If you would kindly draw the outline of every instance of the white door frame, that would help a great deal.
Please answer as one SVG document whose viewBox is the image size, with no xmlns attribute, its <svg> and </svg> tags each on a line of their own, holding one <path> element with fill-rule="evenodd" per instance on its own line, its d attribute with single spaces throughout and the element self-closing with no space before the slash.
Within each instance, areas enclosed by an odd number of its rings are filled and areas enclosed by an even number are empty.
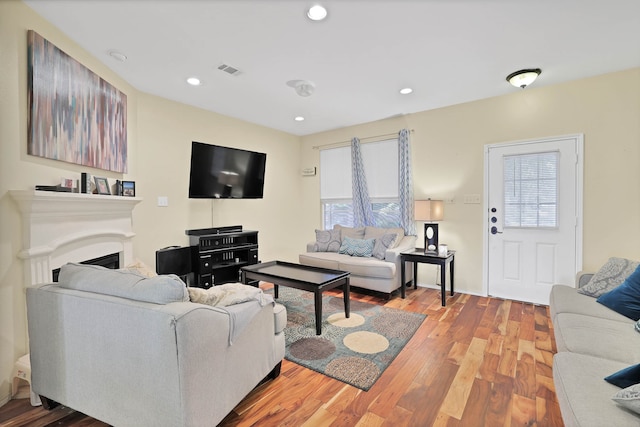
<svg viewBox="0 0 640 427">
<path fill-rule="evenodd" d="M 483 295 L 488 297 L 489 255 L 489 231 L 490 225 L 488 200 L 489 202 L 489 149 L 493 148 L 550 142 L 560 139 L 576 139 L 576 186 L 575 190 L 576 234 L 575 249 L 576 269 L 576 273 L 582 270 L 583 246 L 583 192 L 584 170 L 584 134 L 570 134 L 559 136 L 491 144 L 484 145 L 484 160 L 483 203 Z M 566 284 L 575 286 L 574 282 Z"/>
</svg>

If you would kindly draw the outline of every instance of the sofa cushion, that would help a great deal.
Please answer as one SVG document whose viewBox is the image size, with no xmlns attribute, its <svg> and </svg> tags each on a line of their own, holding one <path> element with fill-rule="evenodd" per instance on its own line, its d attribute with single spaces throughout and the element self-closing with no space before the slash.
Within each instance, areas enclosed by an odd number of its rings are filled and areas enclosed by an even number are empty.
<svg viewBox="0 0 640 427">
<path fill-rule="evenodd" d="M 621 388 L 625 388 L 635 384 L 640 383 L 640 364 L 636 364 L 622 369 L 604 378 L 608 382 Z"/>
<path fill-rule="evenodd" d="M 390 248 L 394 245 L 396 238 L 397 240 L 397 234 L 390 233 L 382 236 L 376 239 L 375 240 L 372 256 L 379 259 L 384 259 L 386 254 L 386 250 Z"/>
<path fill-rule="evenodd" d="M 576 288 L 564 285 L 554 285 L 551 291 L 549 305 L 552 321 L 555 319 L 558 313 L 570 313 L 579 314 L 606 319 L 628 322 L 628 318 L 606 307 L 599 303 L 592 297 L 578 293 Z"/>
<path fill-rule="evenodd" d="M 62 288 L 72 289 L 106 295 L 110 295 L 134 300 L 159 304 L 167 304 L 173 302 L 180 302 L 189 301 L 189 295 L 187 287 L 179 277 L 173 274 L 163 275 L 152 277 L 147 277 L 135 272 L 126 270 L 114 270 L 97 265 L 90 265 L 69 263 L 62 266 L 58 278 L 58 285 Z"/>
<path fill-rule="evenodd" d="M 615 394 L 612 398 L 613 400 L 623 407 L 632 411 L 640 415 L 640 384 L 636 384 L 628 387 L 622 390 Z"/>
<path fill-rule="evenodd" d="M 635 330 L 631 321 L 623 322 L 570 313 L 558 313 L 553 322 L 557 348 L 559 352 L 574 352 L 617 361 L 629 364 L 640 363 L 640 338 Z"/>
<path fill-rule="evenodd" d="M 394 278 L 396 273 L 396 267 L 394 263 L 384 261 L 371 257 L 367 258 L 359 257 L 353 257 L 344 255 L 340 259 L 338 270 L 347 271 L 354 275 L 377 278 L 388 279 Z"/>
<path fill-rule="evenodd" d="M 396 238 L 394 242 L 390 248 L 395 248 L 400 242 L 404 236 L 404 230 L 401 228 L 383 228 L 367 226 L 365 227 L 364 236 L 365 239 L 377 239 L 387 234 L 395 234 Z"/>
<path fill-rule="evenodd" d="M 625 427 L 638 426 L 639 420 L 638 416 L 618 406 L 611 398 L 619 391 L 617 387 L 604 381 L 603 378 L 610 373 L 625 367 L 624 363 L 599 358 L 575 353 L 562 352 L 553 356 L 553 380 L 558 401 L 565 426 L 597 427 L 608 426 Z"/>
<path fill-rule="evenodd" d="M 338 253 L 357 257 L 371 257 L 375 243 L 375 239 L 354 239 L 346 237 L 342 240 L 342 244 Z"/>
<path fill-rule="evenodd" d="M 638 267 L 621 285 L 606 293 L 597 298 L 597 302 L 635 321 L 640 320 L 640 267 Z"/>
<path fill-rule="evenodd" d="M 139 301 L 160 304 L 165 304 L 173 302 L 183 302 L 190 301 L 186 285 L 176 275 L 161 275 L 149 278 L 132 271 L 108 269 L 102 266 L 68 263 L 61 267 L 59 277 L 59 287 L 121 297 Z"/>
<path fill-rule="evenodd" d="M 352 228 L 354 227 L 347 227 L 336 224 L 334 226 L 334 230 L 338 230 L 340 233 L 341 239 L 344 239 L 344 237 L 348 237 L 358 239 L 364 239 L 365 227 Z"/>
<path fill-rule="evenodd" d="M 340 248 L 341 244 L 341 236 L 339 230 L 315 230 L 316 236 L 316 242 L 313 249 L 317 252 L 338 252 Z"/>
<path fill-rule="evenodd" d="M 579 288 L 578 292 L 582 294 L 596 298 L 618 286 L 623 283 L 625 279 L 633 273 L 640 264 L 637 262 L 622 258 L 612 257 L 601 267 L 599 271 L 594 274 L 586 285 Z"/>
<path fill-rule="evenodd" d="M 308 253 L 299 254 L 299 263 L 305 265 L 313 266 L 323 268 L 337 270 L 339 269 L 340 261 L 341 258 L 346 257 L 346 255 L 342 255 L 338 253 L 322 252 L 306 252 Z"/>
</svg>

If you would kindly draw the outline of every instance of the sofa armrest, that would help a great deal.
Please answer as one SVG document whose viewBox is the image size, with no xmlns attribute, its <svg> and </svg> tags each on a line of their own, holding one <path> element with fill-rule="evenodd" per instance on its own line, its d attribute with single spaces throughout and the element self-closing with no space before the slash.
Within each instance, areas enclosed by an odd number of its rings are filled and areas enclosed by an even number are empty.
<svg viewBox="0 0 640 427">
<path fill-rule="evenodd" d="M 385 253 L 385 261 L 396 262 L 399 258 L 400 253 L 411 250 L 415 248 L 416 236 L 404 236 L 402 240 L 400 241 L 399 245 L 392 249 L 388 249 Z"/>
<path fill-rule="evenodd" d="M 314 241 L 312 242 L 307 243 L 306 248 L 306 252 L 317 252 L 316 249 L 316 242 Z"/>
<path fill-rule="evenodd" d="M 595 273 L 593 273 L 581 271 L 577 273 L 575 282 L 577 288 L 580 288 L 586 285 L 594 274 Z"/>
</svg>

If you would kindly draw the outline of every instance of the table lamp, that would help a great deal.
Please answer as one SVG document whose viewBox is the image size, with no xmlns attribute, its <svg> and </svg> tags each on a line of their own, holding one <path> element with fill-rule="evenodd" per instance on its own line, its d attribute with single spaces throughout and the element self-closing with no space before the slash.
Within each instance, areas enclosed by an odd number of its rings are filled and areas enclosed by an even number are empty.
<svg viewBox="0 0 640 427">
<path fill-rule="evenodd" d="M 429 200 L 416 200 L 414 205 L 415 211 L 415 220 L 420 221 L 426 221 L 424 225 L 424 244 L 425 252 L 432 252 L 437 253 L 438 245 L 438 224 L 431 221 L 439 221 L 443 219 L 443 211 L 444 209 L 442 200 Z"/>
</svg>

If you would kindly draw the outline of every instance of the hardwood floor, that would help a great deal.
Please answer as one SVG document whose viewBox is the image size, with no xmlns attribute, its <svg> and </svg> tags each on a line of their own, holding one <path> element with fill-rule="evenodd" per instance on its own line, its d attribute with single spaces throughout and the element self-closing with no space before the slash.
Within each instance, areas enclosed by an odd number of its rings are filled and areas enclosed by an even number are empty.
<svg viewBox="0 0 640 427">
<path fill-rule="evenodd" d="M 406 300 L 396 297 L 389 301 L 366 295 L 351 293 L 353 299 L 428 314 L 427 318 L 412 339 L 370 390 L 365 392 L 285 360 L 279 377 L 256 388 L 226 417 L 220 426 L 400 426 L 563 426 L 552 380 L 552 356 L 556 350 L 547 307 L 510 301 L 459 294 L 447 297 L 447 307 L 441 307 L 439 290 L 420 288 L 407 291 Z M 52 411 L 30 407 L 28 399 L 12 400 L 0 409 L 0 426 L 106 426 L 104 424 L 62 406 Z"/>
</svg>

